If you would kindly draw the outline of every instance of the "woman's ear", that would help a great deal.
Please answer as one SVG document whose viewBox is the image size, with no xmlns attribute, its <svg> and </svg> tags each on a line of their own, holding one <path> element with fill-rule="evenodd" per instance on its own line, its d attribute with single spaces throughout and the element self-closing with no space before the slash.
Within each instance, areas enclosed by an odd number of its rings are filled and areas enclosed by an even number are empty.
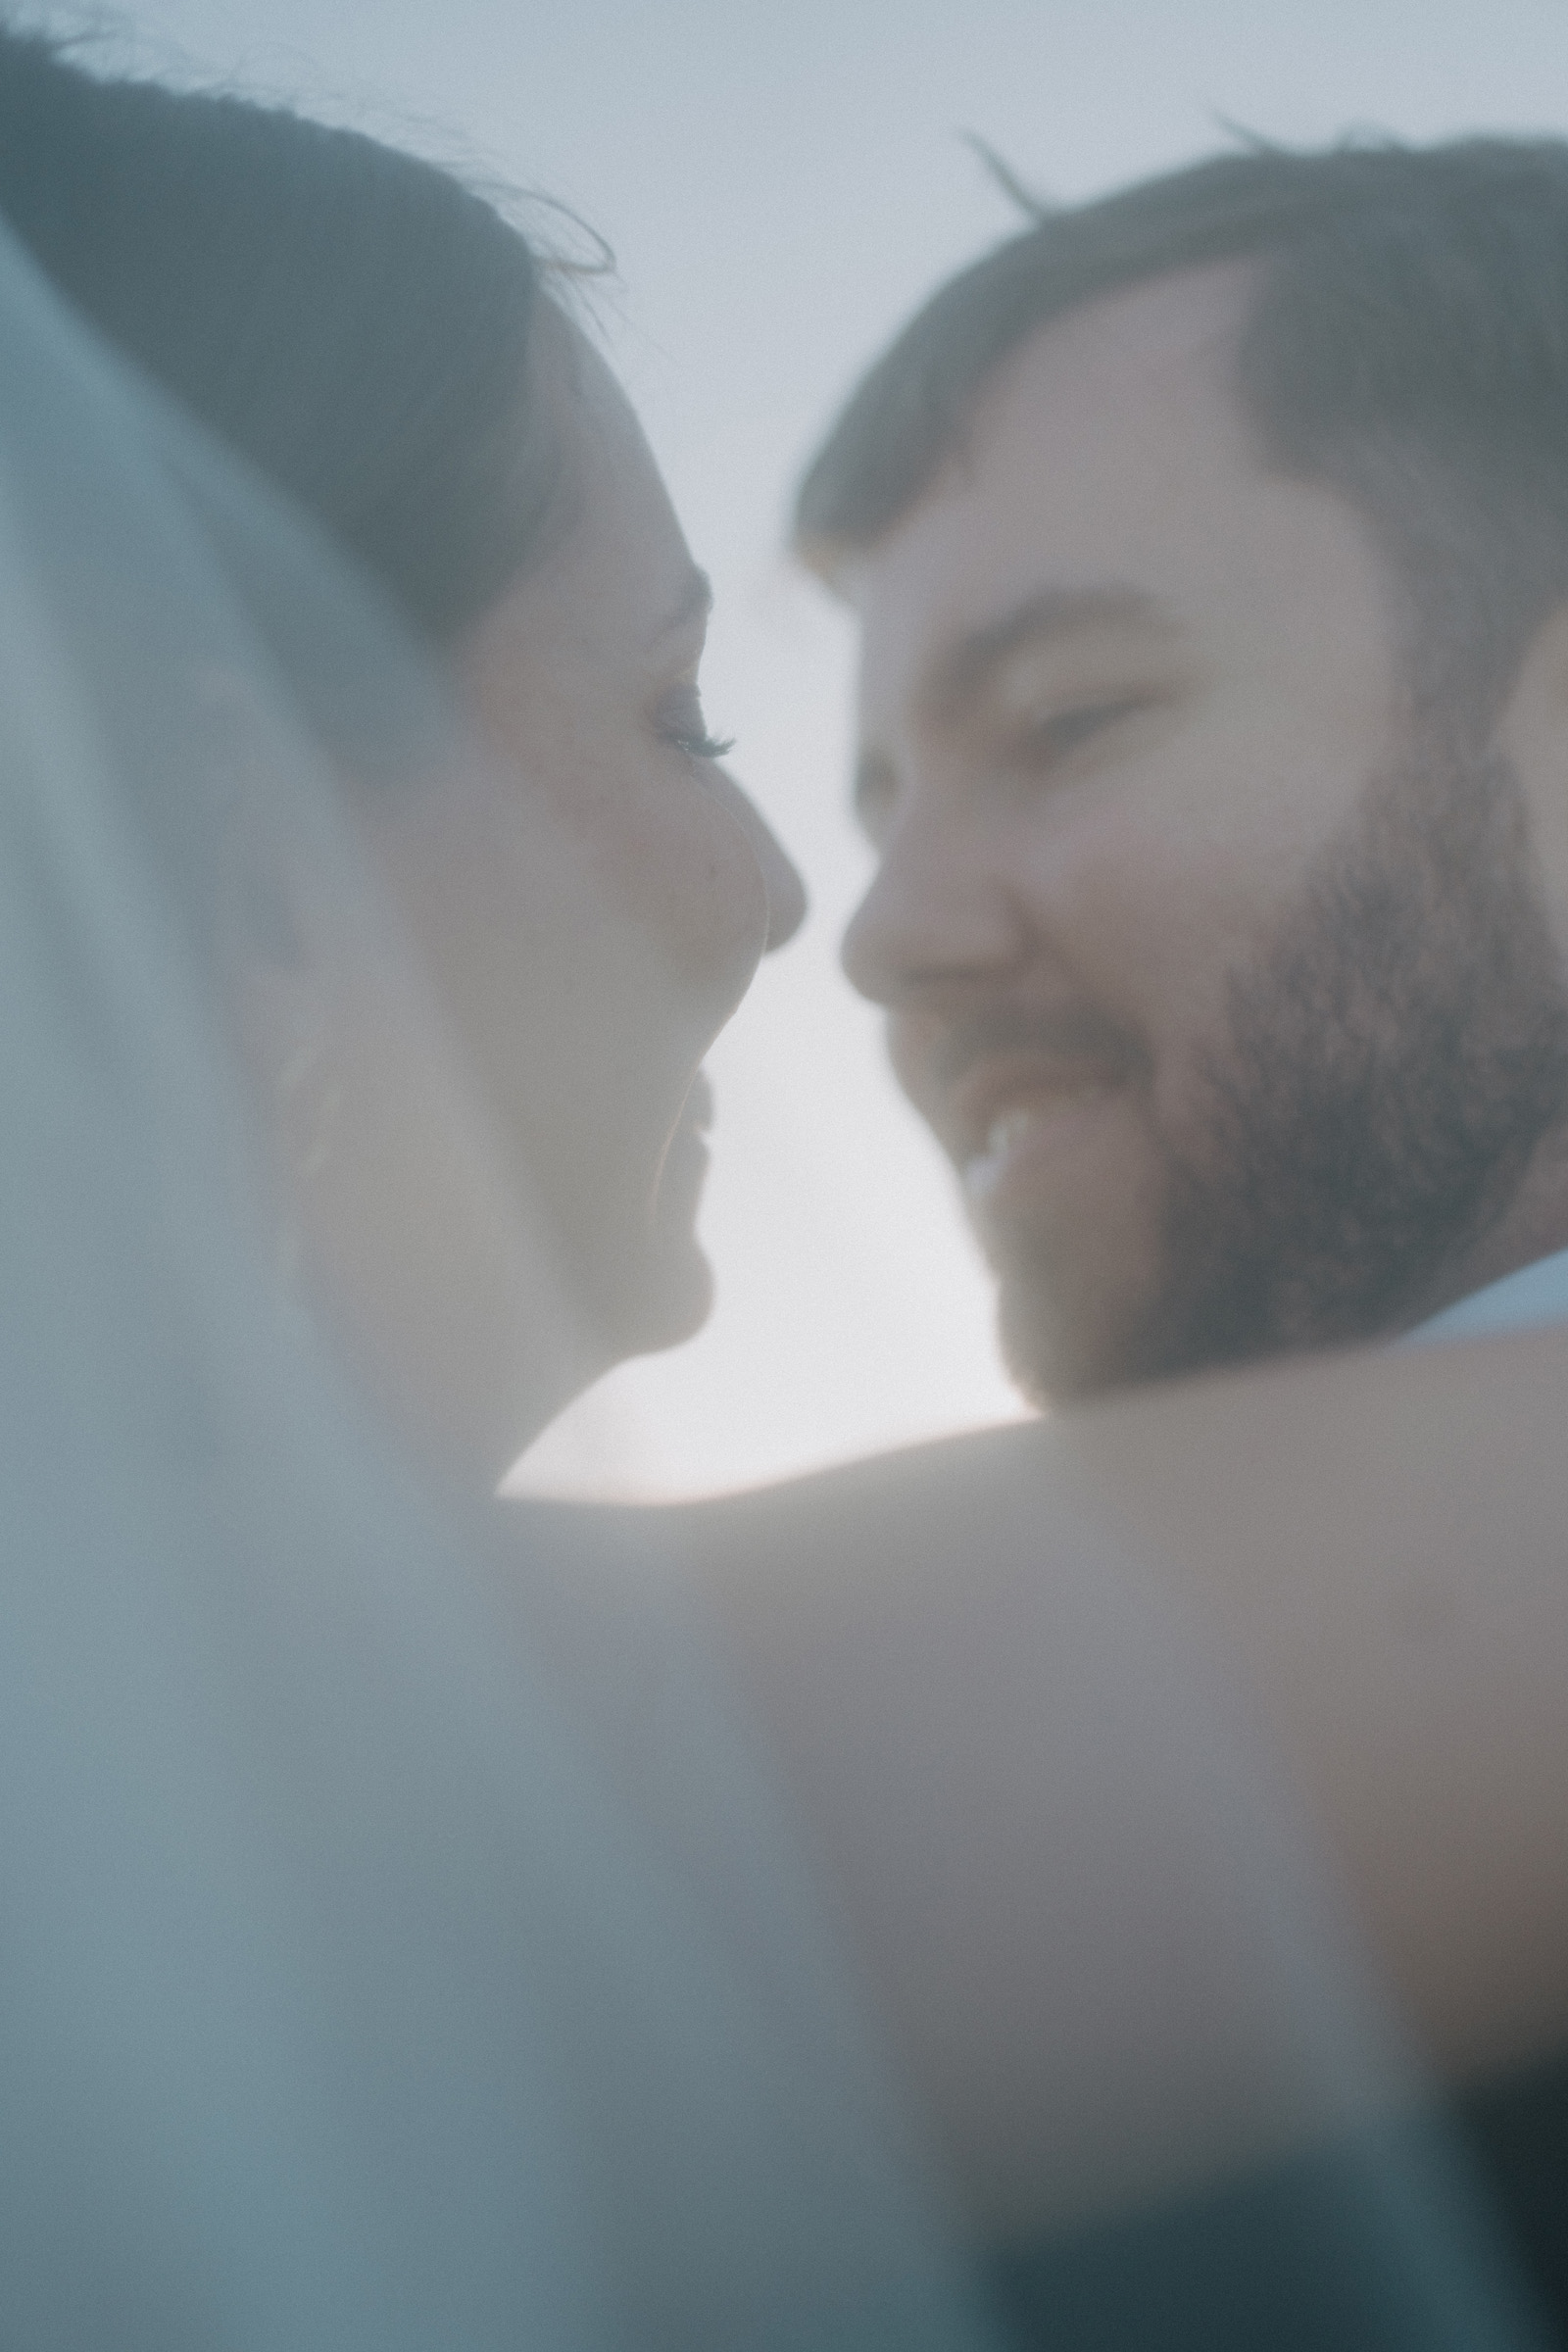
<svg viewBox="0 0 1568 2352">
<path fill-rule="evenodd" d="M 1568 962 L 1568 603 L 1555 608 L 1535 634 L 1519 668 L 1496 729 L 1496 746 L 1516 774 L 1530 816 L 1532 861 L 1560 951 Z"/>
</svg>

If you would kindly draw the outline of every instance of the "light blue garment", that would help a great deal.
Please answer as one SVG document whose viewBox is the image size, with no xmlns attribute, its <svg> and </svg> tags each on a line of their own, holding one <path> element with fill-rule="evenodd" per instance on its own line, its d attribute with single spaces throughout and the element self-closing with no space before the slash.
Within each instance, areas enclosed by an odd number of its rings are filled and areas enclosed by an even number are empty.
<svg viewBox="0 0 1568 2352">
<path fill-rule="evenodd" d="M 1409 1344 L 1538 1328 L 1568 1321 L 1568 1249 L 1527 1265 L 1476 1292 L 1429 1319 L 1406 1336 Z"/>
</svg>

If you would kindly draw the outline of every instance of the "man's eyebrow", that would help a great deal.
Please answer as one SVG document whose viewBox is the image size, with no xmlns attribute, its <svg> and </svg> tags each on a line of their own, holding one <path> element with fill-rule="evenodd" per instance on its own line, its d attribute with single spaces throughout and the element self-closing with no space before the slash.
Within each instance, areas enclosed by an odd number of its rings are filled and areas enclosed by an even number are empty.
<svg viewBox="0 0 1568 2352">
<path fill-rule="evenodd" d="M 694 565 L 687 575 L 683 591 L 677 604 L 658 629 L 657 636 L 662 640 L 711 612 L 714 600 L 712 585 L 707 572 Z"/>
<path fill-rule="evenodd" d="M 1167 635 L 1176 633 L 1179 625 L 1167 605 L 1149 592 L 1128 584 L 1114 582 L 1084 587 L 1046 587 L 947 649 L 936 662 L 920 698 L 932 715 L 942 718 L 955 716 L 977 696 L 999 668 L 1022 648 L 1066 638 L 1098 628 L 1128 627 Z"/>
</svg>

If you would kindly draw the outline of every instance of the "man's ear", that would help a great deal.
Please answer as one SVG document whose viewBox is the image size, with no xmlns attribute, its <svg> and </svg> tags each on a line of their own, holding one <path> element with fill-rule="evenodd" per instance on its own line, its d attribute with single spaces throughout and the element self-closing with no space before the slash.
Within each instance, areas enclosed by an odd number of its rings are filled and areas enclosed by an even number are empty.
<svg viewBox="0 0 1568 2352">
<path fill-rule="evenodd" d="M 1496 735 L 1497 748 L 1513 766 L 1529 810 L 1534 867 L 1558 940 L 1568 956 L 1568 603 L 1553 609 L 1531 641 L 1500 715 Z"/>
</svg>

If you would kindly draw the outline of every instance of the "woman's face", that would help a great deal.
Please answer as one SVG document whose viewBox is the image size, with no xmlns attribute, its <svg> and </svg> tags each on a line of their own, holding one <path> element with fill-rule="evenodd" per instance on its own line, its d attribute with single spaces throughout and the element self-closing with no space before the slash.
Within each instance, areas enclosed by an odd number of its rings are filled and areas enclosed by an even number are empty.
<svg viewBox="0 0 1568 2352">
<path fill-rule="evenodd" d="M 558 1378 L 539 1393 L 551 1407 L 616 1359 L 687 1338 L 707 1314 L 712 1278 L 695 1236 L 710 1103 L 699 1063 L 746 990 L 761 954 L 791 936 L 805 911 L 800 878 L 709 744 L 697 683 L 709 599 L 633 415 L 608 372 L 573 329 L 551 329 L 564 342 L 556 374 L 574 501 L 560 540 L 455 648 L 459 691 L 491 756 L 451 781 L 364 813 L 364 837 L 472 1092 L 503 1178 L 533 1215 L 570 1312 L 571 1338 L 550 1340 Z M 431 1354 L 447 1382 L 505 1380 L 506 1335 L 481 1326 L 520 1312 L 514 1285 L 485 1276 L 482 1250 L 473 1264 L 448 1270 L 444 1336 Z"/>
</svg>

